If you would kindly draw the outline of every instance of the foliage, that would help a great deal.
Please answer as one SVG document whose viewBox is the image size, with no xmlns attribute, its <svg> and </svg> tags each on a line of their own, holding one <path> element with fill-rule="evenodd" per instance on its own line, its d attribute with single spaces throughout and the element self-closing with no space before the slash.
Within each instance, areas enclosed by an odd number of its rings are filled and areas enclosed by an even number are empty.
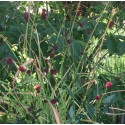
<svg viewBox="0 0 125 125">
<path fill-rule="evenodd" d="M 77 2 L 68 1 L 52 2 L 49 1 L 45 2 L 40 1 L 38 2 L 4 2 L 0 2 L 0 77 L 0 123 L 27 124 L 60 123 L 72 123 L 76 124 L 93 123 L 125 123 L 123 114 L 125 110 L 124 103 L 124 86 L 125 88 L 124 79 L 124 62 L 125 58 L 124 39 L 125 32 L 124 31 L 124 16 L 125 18 L 123 2 L 91 2 L 87 1 Z M 105 84 L 110 81 L 112 84 L 109 88 L 105 88 Z M 100 97 L 97 100 L 96 96 Z M 12 63 L 9 59 L 12 59 Z"/>
</svg>

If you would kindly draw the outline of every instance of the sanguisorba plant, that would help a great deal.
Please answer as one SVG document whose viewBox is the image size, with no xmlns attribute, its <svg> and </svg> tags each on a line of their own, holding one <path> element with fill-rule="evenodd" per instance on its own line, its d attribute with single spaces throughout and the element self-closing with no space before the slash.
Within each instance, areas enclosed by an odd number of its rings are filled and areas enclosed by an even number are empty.
<svg viewBox="0 0 125 125">
<path fill-rule="evenodd" d="M 42 123 L 95 123 L 116 123 L 116 117 L 108 117 L 114 113 L 111 111 L 112 107 L 115 102 L 111 101 L 116 97 L 112 92 L 116 82 L 120 82 L 120 79 L 117 75 L 114 81 L 113 79 L 113 75 L 107 75 L 109 68 L 106 72 L 106 61 L 110 56 L 117 52 L 122 53 L 121 51 L 116 51 L 112 49 L 112 40 L 116 40 L 118 38 L 112 35 L 113 31 L 116 35 L 119 31 L 114 26 L 118 23 L 114 21 L 118 13 L 118 8 L 114 9 L 111 8 L 112 2 L 103 2 L 100 4 L 94 3 L 98 6 L 93 5 L 93 2 L 75 2 L 67 1 L 63 2 L 16 2 L 19 4 L 8 2 L 17 13 L 11 17 L 19 20 L 12 20 L 12 27 L 7 25 L 4 32 L 0 31 L 0 36 L 11 54 L 6 55 L 2 60 L 0 66 L 2 66 L 0 73 L 4 73 L 6 77 L 1 79 L 0 78 L 1 87 L 0 104 L 1 102 L 0 122 L 3 123 Z M 14 33 L 19 33 L 10 39 L 8 34 Z M 108 10 L 112 10 L 110 14 Z M 89 9 L 91 5 L 92 9 Z M 122 44 L 118 45 L 122 47 Z"/>
</svg>

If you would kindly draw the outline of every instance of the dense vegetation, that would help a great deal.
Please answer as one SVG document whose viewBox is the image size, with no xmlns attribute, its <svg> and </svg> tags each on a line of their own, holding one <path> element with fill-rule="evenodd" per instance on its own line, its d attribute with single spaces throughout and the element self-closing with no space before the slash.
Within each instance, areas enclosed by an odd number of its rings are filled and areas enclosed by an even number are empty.
<svg viewBox="0 0 125 125">
<path fill-rule="evenodd" d="M 124 117 L 125 111 L 125 56 L 124 58 L 125 50 L 125 30 L 124 32 L 125 24 L 125 2 L 91 2 L 87 1 L 77 2 L 68 1 L 52 2 L 46 1 L 32 2 L 0 2 L 0 79 L 0 123 L 13 123 L 18 124 L 24 123 L 28 124 L 56 123 L 73 123 L 77 124 L 86 123 L 125 123 Z"/>
</svg>

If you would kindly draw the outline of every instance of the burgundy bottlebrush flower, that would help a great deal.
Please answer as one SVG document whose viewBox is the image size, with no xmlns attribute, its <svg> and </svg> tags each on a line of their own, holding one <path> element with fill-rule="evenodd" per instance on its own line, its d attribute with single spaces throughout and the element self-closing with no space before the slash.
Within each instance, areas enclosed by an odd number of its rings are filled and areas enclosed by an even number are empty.
<svg viewBox="0 0 125 125">
<path fill-rule="evenodd" d="M 41 88 L 40 84 L 38 84 L 34 86 L 34 89 L 38 92 L 40 92 L 40 88 Z"/>
<path fill-rule="evenodd" d="M 45 59 L 45 62 L 48 63 L 50 61 L 47 59 Z"/>
<path fill-rule="evenodd" d="M 31 72 L 32 71 L 28 70 L 26 72 L 29 76 Z"/>
<path fill-rule="evenodd" d="M 47 16 L 47 12 L 46 9 L 42 9 L 41 19 L 42 18 L 44 20 L 46 20 Z"/>
<path fill-rule="evenodd" d="M 113 22 L 115 21 L 110 21 L 109 26 L 109 28 L 112 28 L 115 23 Z"/>
<path fill-rule="evenodd" d="M 115 80 L 118 81 L 120 80 L 120 77 L 115 77 Z"/>
<path fill-rule="evenodd" d="M 67 41 L 67 44 L 70 44 L 71 42 L 69 38 Z"/>
<path fill-rule="evenodd" d="M 58 50 L 58 45 L 56 44 L 55 43 L 53 48 L 55 51 Z"/>
<path fill-rule="evenodd" d="M 19 69 L 21 72 L 25 72 L 26 70 L 24 66 L 20 66 Z"/>
<path fill-rule="evenodd" d="M 78 9 L 77 16 L 80 16 L 81 15 L 81 11 L 79 10 Z"/>
<path fill-rule="evenodd" d="M 55 54 L 52 52 L 49 54 L 50 58 L 54 58 Z"/>
<path fill-rule="evenodd" d="M 29 14 L 30 13 L 26 12 L 24 14 L 24 18 L 28 23 L 29 19 Z"/>
<path fill-rule="evenodd" d="M 52 75 L 56 75 L 57 71 L 56 69 L 51 69 L 50 72 Z"/>
<path fill-rule="evenodd" d="M 56 99 L 52 99 L 51 102 L 52 104 L 56 104 L 57 102 L 57 100 Z"/>
<path fill-rule="evenodd" d="M 96 95 L 95 99 L 98 100 L 100 100 L 102 98 L 98 95 Z"/>
<path fill-rule="evenodd" d="M 12 58 L 10 57 L 6 59 L 6 64 L 9 65 L 12 63 Z"/>
<path fill-rule="evenodd" d="M 107 82 L 105 86 L 107 89 L 111 87 L 112 86 L 112 82 Z"/>
</svg>

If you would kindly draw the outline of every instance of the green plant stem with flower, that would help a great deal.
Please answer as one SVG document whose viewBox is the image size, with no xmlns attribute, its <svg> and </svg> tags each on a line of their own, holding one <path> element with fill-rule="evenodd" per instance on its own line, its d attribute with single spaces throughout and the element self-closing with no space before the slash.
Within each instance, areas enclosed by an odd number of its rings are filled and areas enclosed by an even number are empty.
<svg viewBox="0 0 125 125">
<path fill-rule="evenodd" d="M 97 105 L 95 107 L 95 117 L 94 121 L 97 121 L 97 116 L 99 115 L 97 115 L 100 111 L 100 106 L 102 103 L 102 101 L 104 97 L 106 92 L 107 92 L 107 87 L 102 95 L 100 100 L 98 102 L 97 100 Z"/>
</svg>

